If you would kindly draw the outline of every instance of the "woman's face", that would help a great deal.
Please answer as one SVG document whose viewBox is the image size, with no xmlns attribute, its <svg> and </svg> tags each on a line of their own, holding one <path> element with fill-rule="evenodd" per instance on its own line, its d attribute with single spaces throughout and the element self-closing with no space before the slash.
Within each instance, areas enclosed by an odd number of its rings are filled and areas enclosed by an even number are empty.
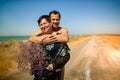
<svg viewBox="0 0 120 80">
<path fill-rule="evenodd" d="M 49 22 L 44 18 L 43 18 L 40 23 L 40 29 L 44 32 L 42 33 L 49 34 L 50 34 L 52 30 L 51 23 Z"/>
</svg>

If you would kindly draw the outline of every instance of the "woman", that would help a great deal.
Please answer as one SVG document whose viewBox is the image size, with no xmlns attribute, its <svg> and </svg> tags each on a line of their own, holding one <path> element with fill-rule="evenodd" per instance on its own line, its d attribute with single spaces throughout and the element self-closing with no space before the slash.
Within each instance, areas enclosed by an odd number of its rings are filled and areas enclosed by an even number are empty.
<svg viewBox="0 0 120 80">
<path fill-rule="evenodd" d="M 33 51 L 37 51 L 38 48 L 36 49 L 36 48 L 34 48 L 34 50 L 33 49 L 29 49 L 30 51 L 28 53 L 31 53 L 31 50 L 33 50 L 32 52 L 34 52 L 35 53 L 29 54 L 30 56 L 33 56 L 33 55 L 36 56 L 36 57 L 34 57 L 34 58 L 33 57 L 28 57 L 28 59 L 31 65 L 33 66 L 31 66 L 32 72 L 34 74 L 35 77 L 34 77 L 34 80 L 56 80 L 56 79 L 59 80 L 58 76 L 60 74 L 59 72 L 61 71 L 61 69 L 64 67 L 64 65 L 67 63 L 70 57 L 69 50 L 68 46 L 65 43 L 59 43 L 59 42 L 56 42 L 56 43 L 50 43 L 49 44 L 48 43 L 46 44 L 44 40 L 45 40 L 45 38 L 47 38 L 47 37 L 52 37 L 53 41 L 58 41 L 56 39 L 54 36 L 50 36 L 48 34 L 51 34 L 51 35 L 60 35 L 52 30 L 52 24 L 51 21 L 48 15 L 43 15 L 39 18 L 39 20 L 38 20 L 38 24 L 40 26 L 40 29 L 41 31 L 34 33 L 34 35 L 41 36 L 42 34 L 43 38 L 40 40 L 40 43 L 39 46 L 42 46 L 39 49 L 41 49 L 42 48 L 42 50 L 38 50 L 38 52 L 37 52 L 38 54 L 37 54 L 37 57 L 36 54 L 35 54 L 36 52 Z M 36 45 L 38 45 L 38 44 L 32 43 L 32 45 L 35 47 Z M 44 54 L 44 58 L 43 57 L 40 57 L 43 56 L 43 55 L 41 55 L 42 53 Z M 44 37 L 43 35 L 45 35 Z M 31 58 L 33 58 L 32 60 Z M 43 67 L 41 65 L 43 65 Z M 41 70 L 42 67 L 42 70 Z M 36 58 L 38 58 L 36 59 Z M 42 61 L 44 61 L 42 62 Z M 44 63 L 42 64 L 42 63 Z M 42 44 L 42 45 L 41 45 Z M 40 52 L 41 51 L 41 52 Z M 44 54 L 45 53 L 45 54 Z M 41 56 L 40 55 L 41 55 Z M 39 56 L 39 57 L 38 56 Z"/>
</svg>

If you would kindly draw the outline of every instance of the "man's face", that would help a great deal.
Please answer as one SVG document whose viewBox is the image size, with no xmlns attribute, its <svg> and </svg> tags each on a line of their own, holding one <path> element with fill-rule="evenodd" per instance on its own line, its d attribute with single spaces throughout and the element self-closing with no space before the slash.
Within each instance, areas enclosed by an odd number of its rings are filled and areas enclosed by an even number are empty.
<svg viewBox="0 0 120 80">
<path fill-rule="evenodd" d="M 60 19 L 59 14 L 56 14 L 52 13 L 51 16 L 51 21 L 53 24 L 54 29 L 55 28 L 58 28 L 60 23 Z"/>
</svg>

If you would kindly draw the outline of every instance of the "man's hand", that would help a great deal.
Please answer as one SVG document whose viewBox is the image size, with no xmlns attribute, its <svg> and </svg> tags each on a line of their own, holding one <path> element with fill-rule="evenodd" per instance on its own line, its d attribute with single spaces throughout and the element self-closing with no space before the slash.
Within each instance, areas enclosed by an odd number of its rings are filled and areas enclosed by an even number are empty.
<svg viewBox="0 0 120 80">
<path fill-rule="evenodd" d="M 51 44 L 57 42 L 57 37 L 53 36 L 54 35 L 51 35 L 47 36 L 47 37 L 43 39 L 42 43 L 45 44 Z"/>
<path fill-rule="evenodd" d="M 47 68 L 47 70 L 53 70 L 53 64 L 49 64 Z"/>
</svg>

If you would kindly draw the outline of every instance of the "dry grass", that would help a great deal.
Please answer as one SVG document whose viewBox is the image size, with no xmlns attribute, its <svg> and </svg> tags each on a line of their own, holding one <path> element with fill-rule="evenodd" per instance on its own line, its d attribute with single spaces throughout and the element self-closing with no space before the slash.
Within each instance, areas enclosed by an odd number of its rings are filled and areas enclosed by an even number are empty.
<svg viewBox="0 0 120 80">
<path fill-rule="evenodd" d="M 19 54 L 19 46 L 20 42 L 18 41 L 9 41 L 7 42 L 1 42 L 0 45 L 0 79 L 6 76 L 7 74 L 8 73 L 15 69 L 16 69 L 16 64 L 17 66 L 16 61 L 16 57 L 15 57 L 18 52 Z"/>
<path fill-rule="evenodd" d="M 79 43 L 91 37 L 93 35 L 73 35 L 69 37 L 69 40 L 68 45 L 71 46 L 75 44 Z"/>
<path fill-rule="evenodd" d="M 109 43 L 115 47 L 116 48 L 120 50 L 120 34 L 94 34 L 92 35 L 75 35 L 71 36 L 69 40 L 68 45 L 71 46 L 75 44 L 79 43 L 93 36 L 97 36 L 100 37 L 105 41 Z"/>
<path fill-rule="evenodd" d="M 107 35 L 98 35 L 105 41 L 111 43 L 112 46 L 115 47 L 115 48 L 120 50 L 120 35 L 116 34 L 117 35 L 113 34 L 115 35 L 111 34 L 113 35 L 109 35 L 105 34 Z"/>
</svg>

